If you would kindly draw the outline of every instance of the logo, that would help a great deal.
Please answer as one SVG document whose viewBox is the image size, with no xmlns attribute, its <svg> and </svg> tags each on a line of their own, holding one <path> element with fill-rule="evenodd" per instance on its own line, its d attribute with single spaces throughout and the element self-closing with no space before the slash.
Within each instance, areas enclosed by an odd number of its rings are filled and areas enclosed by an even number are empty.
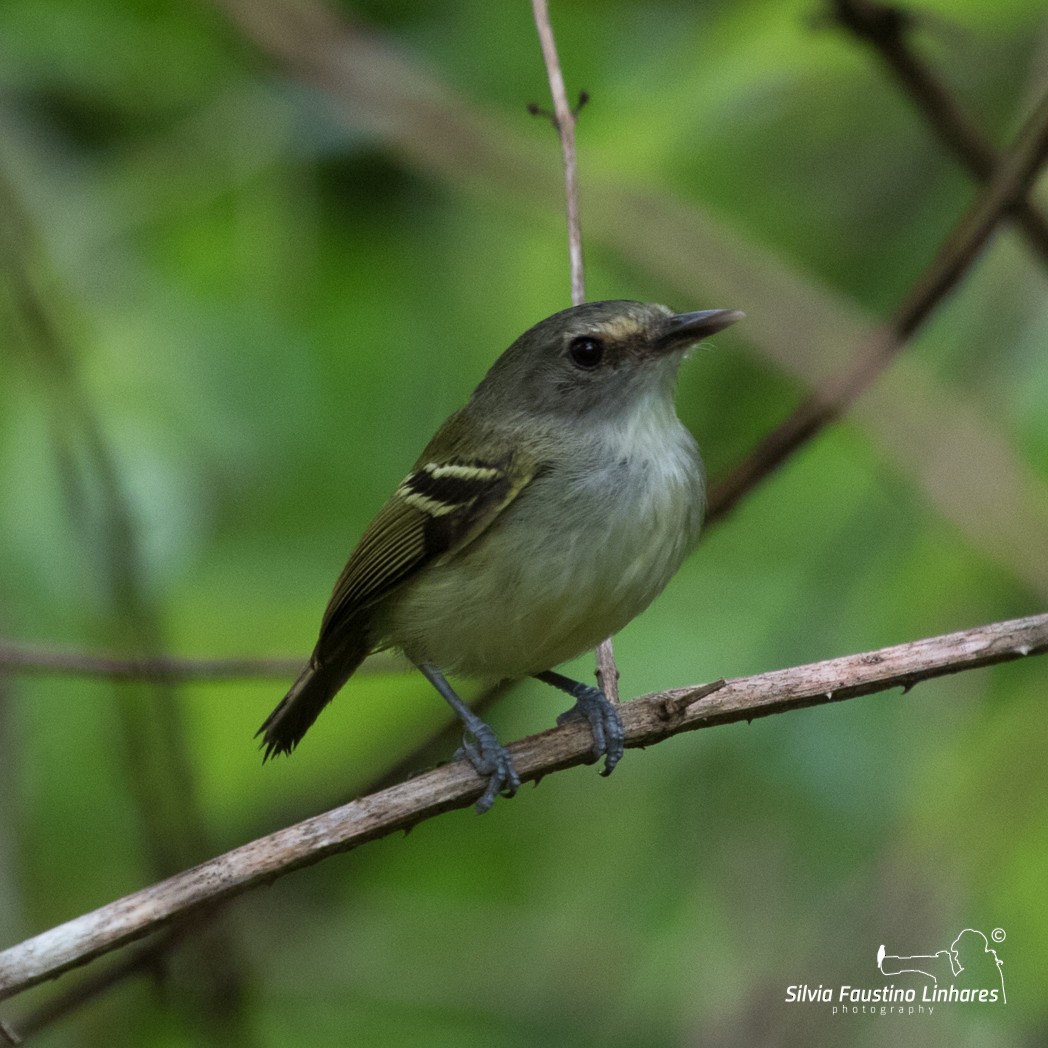
<svg viewBox="0 0 1048 1048">
<path fill-rule="evenodd" d="M 1004 963 L 990 943 L 1000 945 L 1007 936 L 1002 928 L 995 928 L 989 937 L 977 929 L 963 928 L 948 946 L 933 953 L 890 954 L 882 943 L 876 955 L 876 968 L 881 978 L 862 986 L 820 984 L 814 987 L 804 983 L 786 987 L 785 1004 L 830 1004 L 833 1014 L 930 1015 L 940 1006 L 968 1005 L 983 1006 L 1007 1003 L 1004 981 Z"/>
</svg>

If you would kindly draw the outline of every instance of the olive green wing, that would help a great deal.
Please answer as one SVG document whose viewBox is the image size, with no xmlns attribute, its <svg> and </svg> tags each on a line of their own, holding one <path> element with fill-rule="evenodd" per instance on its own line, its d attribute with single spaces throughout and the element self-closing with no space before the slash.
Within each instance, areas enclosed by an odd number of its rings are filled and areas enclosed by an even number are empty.
<svg viewBox="0 0 1048 1048">
<path fill-rule="evenodd" d="M 318 649 L 339 634 L 341 627 L 434 560 L 463 548 L 484 532 L 535 477 L 537 470 L 509 457 L 497 462 L 457 457 L 438 462 L 426 460 L 407 476 L 367 528 L 337 582 L 323 619 Z"/>
</svg>

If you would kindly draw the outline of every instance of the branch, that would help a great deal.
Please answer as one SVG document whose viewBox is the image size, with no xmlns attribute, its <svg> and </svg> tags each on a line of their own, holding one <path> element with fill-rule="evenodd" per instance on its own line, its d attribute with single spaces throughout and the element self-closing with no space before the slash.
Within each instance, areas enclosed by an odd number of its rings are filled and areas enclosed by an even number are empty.
<svg viewBox="0 0 1048 1048">
<path fill-rule="evenodd" d="M 72 676 L 103 679 L 115 682 L 139 681 L 169 683 L 200 682 L 217 682 L 244 679 L 278 679 L 296 675 L 303 665 L 304 657 L 229 657 L 215 658 L 141 657 L 52 650 L 0 641 L 0 671 L 55 676 Z"/>
<path fill-rule="evenodd" d="M 547 74 L 554 107 L 553 123 L 562 145 L 568 232 L 572 305 L 579 305 L 585 301 L 585 285 L 580 214 L 578 196 L 577 156 L 574 131 L 578 111 L 569 104 L 550 19 L 547 0 L 532 0 L 533 12 Z M 608 637 L 596 649 L 596 677 L 598 686 L 612 703 L 618 704 L 620 700 L 618 687 L 619 673 L 615 660 L 612 641 Z M 580 109 L 589 96 L 581 94 L 579 104 Z M 534 107 L 529 107 L 533 113 L 541 111 Z"/>
<path fill-rule="evenodd" d="M 991 144 L 969 120 L 940 79 L 909 45 L 908 32 L 916 18 L 904 9 L 882 3 L 878 0 L 832 0 L 833 16 L 840 25 L 871 46 L 924 117 L 928 125 L 949 150 L 978 182 L 984 183 L 990 180 L 999 158 Z M 1024 196 L 1015 200 L 1009 209 L 1010 215 L 1025 236 L 1029 244 L 1044 262 L 1048 262 L 1048 220 L 1029 199 Z"/>
<path fill-rule="evenodd" d="M 138 952 L 130 953 L 108 970 L 88 975 L 83 981 L 61 991 L 12 1024 L 11 1036 L 27 1038 L 106 993 L 129 979 L 163 970 L 167 955 L 182 945 L 190 930 L 194 930 L 220 913 L 223 903 L 219 902 L 214 908 L 203 907 L 188 916 L 175 919 L 165 934 L 159 935 Z M 373 792 L 400 781 L 420 767 L 431 766 L 456 745 L 461 736 L 461 723 L 451 720 L 425 738 L 408 754 L 369 780 L 362 788 Z M 507 680 L 485 689 L 469 706 L 480 716 L 520 682 Z"/>
<path fill-rule="evenodd" d="M 819 385 L 788 419 L 765 438 L 751 454 L 711 491 L 708 516 L 714 519 L 728 512 L 738 500 L 821 430 L 841 416 L 846 409 L 878 377 L 964 275 L 986 243 L 1004 215 L 1023 198 L 1048 153 L 1048 93 L 1043 95 L 1002 160 L 994 175 L 940 247 L 936 257 L 903 299 L 887 323 L 869 335 L 847 367 Z"/>
<path fill-rule="evenodd" d="M 258 839 L 157 884 L 52 929 L 0 953 L 0 1001 L 210 905 L 235 896 L 292 871 L 414 825 L 448 810 L 471 805 L 485 787 L 467 762 L 459 760 Z M 813 664 L 718 683 L 712 693 L 709 685 L 652 693 L 621 706 L 628 747 L 647 747 L 680 733 L 901 687 L 907 690 L 922 680 L 1048 651 L 1048 612 Z M 567 724 L 521 740 L 509 748 L 522 779 L 536 781 L 555 771 L 592 761 L 589 727 Z"/>
<path fill-rule="evenodd" d="M 554 107 L 554 126 L 561 141 L 564 171 L 571 280 L 572 305 L 579 305 L 585 301 L 585 290 L 581 226 L 578 199 L 577 158 L 574 132 L 577 114 L 569 104 L 549 15 L 547 0 L 532 0 L 533 12 L 547 74 Z"/>
<path fill-rule="evenodd" d="M 163 973 L 166 957 L 190 930 L 197 930 L 198 923 L 206 918 L 206 909 L 190 918 L 180 921 L 136 951 L 129 951 L 109 969 L 93 972 L 78 984 L 65 989 L 10 1025 L 10 1034 L 20 1039 L 11 1043 L 19 1044 L 133 977 L 149 974 L 156 976 Z"/>
</svg>

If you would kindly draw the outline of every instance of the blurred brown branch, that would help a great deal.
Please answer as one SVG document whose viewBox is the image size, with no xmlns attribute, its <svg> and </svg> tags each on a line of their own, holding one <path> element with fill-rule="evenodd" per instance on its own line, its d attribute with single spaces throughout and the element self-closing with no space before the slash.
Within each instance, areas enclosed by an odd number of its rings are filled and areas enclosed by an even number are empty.
<svg viewBox="0 0 1048 1048">
<path fill-rule="evenodd" d="M 716 519 L 730 510 L 739 499 L 842 413 L 875 380 L 965 274 L 1004 217 L 1026 193 L 1048 154 L 1048 91 L 1035 106 L 983 190 L 944 241 L 930 265 L 911 288 L 887 322 L 864 340 L 847 366 L 821 383 L 785 422 L 765 438 L 750 455 L 711 491 L 709 516 Z"/>
<path fill-rule="evenodd" d="M 849 418 L 861 426 L 873 449 L 916 488 L 944 519 L 956 526 L 977 551 L 1004 568 L 1043 599 L 1048 601 L 1048 560 L 1041 552 L 1048 547 L 1048 487 L 1041 476 L 1009 445 L 976 400 L 935 378 L 917 355 L 899 355 L 891 367 L 849 407 Z M 714 300 L 736 301 L 747 310 L 745 333 L 774 365 L 808 386 L 817 386 L 839 358 L 841 346 L 859 344 L 873 324 L 855 305 L 697 208 L 650 191 L 604 185 L 587 225 L 626 257 L 681 294 L 693 294 L 696 285 L 707 288 Z"/>
<path fill-rule="evenodd" d="M 0 1001 L 199 910 L 293 871 L 475 801 L 485 786 L 466 762 L 459 760 L 254 841 L 0 952 Z M 808 665 L 730 680 L 711 694 L 707 685 L 649 694 L 621 706 L 629 747 L 647 747 L 680 733 L 860 696 L 901 686 L 905 689 L 930 678 L 1048 652 L 1048 613 L 980 627 Z M 522 779 L 536 781 L 553 772 L 592 761 L 591 740 L 587 726 L 567 724 L 521 740 L 509 747 Z"/>
<path fill-rule="evenodd" d="M 9 642 L 0 642 L 0 672 L 103 679 L 122 682 L 139 681 L 178 683 L 192 682 L 196 683 L 251 679 L 279 679 L 294 675 L 301 669 L 303 657 L 252 657 L 184 658 L 169 656 L 124 656 L 68 650 L 52 650 L 34 646 L 24 646 Z"/>
<path fill-rule="evenodd" d="M 945 146 L 979 182 L 989 182 L 1000 160 L 992 145 L 969 119 L 942 81 L 911 45 L 909 36 L 919 17 L 904 8 L 874 0 L 831 0 L 833 19 L 857 38 L 869 44 L 925 119 L 927 124 Z M 1023 233 L 1028 243 L 1044 262 L 1048 262 L 1048 221 L 1036 205 L 1025 196 L 1019 196 L 1008 206 L 1007 213 Z"/>
</svg>

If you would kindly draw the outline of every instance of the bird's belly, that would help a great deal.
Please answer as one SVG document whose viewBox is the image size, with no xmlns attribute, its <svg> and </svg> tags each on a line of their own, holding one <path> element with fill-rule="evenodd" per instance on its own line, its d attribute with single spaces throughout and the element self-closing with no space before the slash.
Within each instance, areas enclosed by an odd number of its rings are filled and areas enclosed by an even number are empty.
<svg viewBox="0 0 1048 1048">
<path fill-rule="evenodd" d="M 399 591 L 388 612 L 379 612 L 375 621 L 387 644 L 401 649 L 415 662 L 429 662 L 450 673 L 486 677 L 523 677 L 553 667 L 597 645 L 640 613 L 666 585 L 697 538 L 703 507 L 702 472 L 675 471 L 671 477 L 648 474 L 643 479 L 589 476 L 575 484 L 560 516 L 552 526 L 541 489 L 529 492 L 502 515 L 479 539 L 443 563 L 433 565 Z M 564 478 L 544 477 L 534 484 L 564 483 Z M 628 502 L 623 502 L 623 490 L 637 492 Z"/>
</svg>

